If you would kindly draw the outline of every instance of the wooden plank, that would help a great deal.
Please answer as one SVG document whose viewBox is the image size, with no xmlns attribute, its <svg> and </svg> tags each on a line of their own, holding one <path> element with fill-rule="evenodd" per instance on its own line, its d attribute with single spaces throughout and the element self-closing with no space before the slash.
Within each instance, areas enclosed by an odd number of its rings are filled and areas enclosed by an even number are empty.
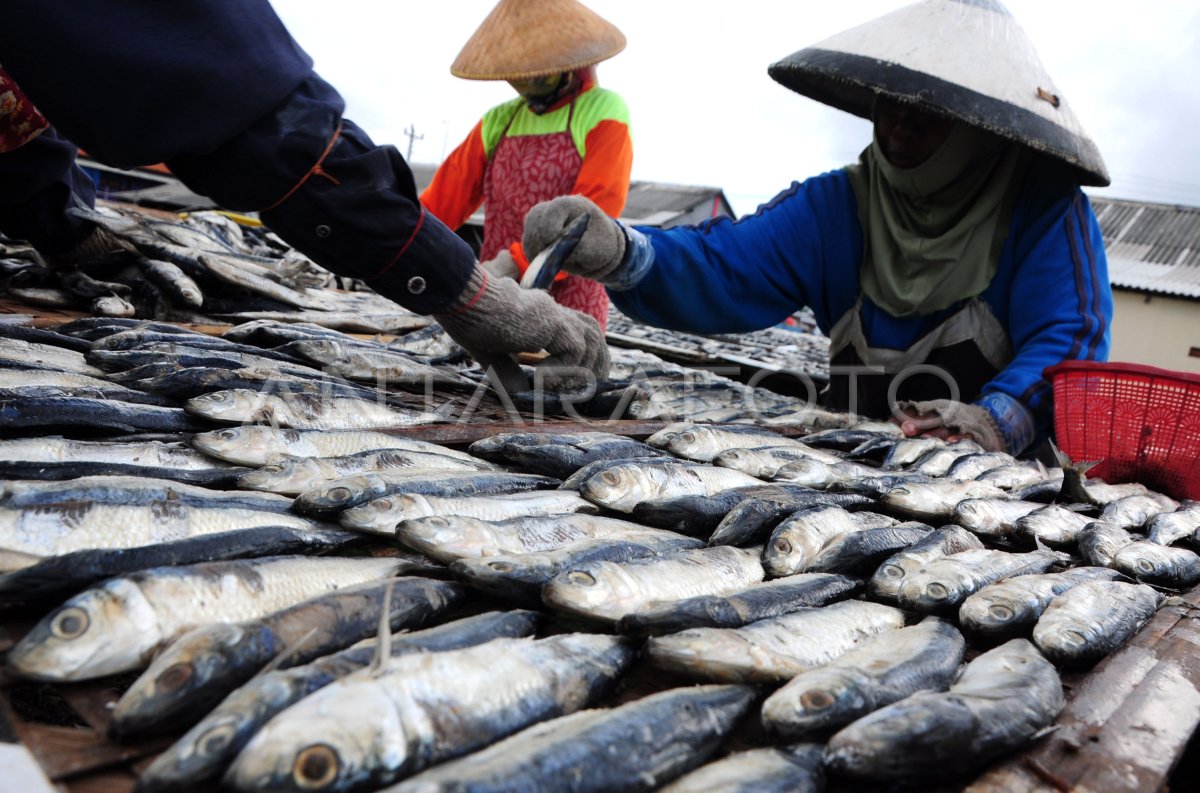
<svg viewBox="0 0 1200 793">
<path fill-rule="evenodd" d="M 965 790 L 969 793 L 1006 793 L 1080 790 L 1140 793 L 1162 789 L 1200 721 L 1200 586 L 1162 608 L 1126 646 L 1106 659 L 1082 679 L 1056 723 L 1056 730 L 1038 745 L 994 768 Z"/>
<path fill-rule="evenodd" d="M 110 743 L 103 734 L 89 728 L 58 727 L 25 723 L 17 726 L 23 741 L 48 776 L 54 780 L 114 767 L 129 761 L 160 752 L 172 743 L 173 737 L 161 737 L 140 743 L 125 745 Z"/>
</svg>

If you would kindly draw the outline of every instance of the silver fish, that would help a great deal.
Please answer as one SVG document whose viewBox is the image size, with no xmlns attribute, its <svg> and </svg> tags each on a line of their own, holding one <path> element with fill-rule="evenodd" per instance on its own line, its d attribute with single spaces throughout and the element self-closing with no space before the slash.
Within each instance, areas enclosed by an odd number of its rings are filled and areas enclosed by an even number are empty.
<svg viewBox="0 0 1200 793">
<path fill-rule="evenodd" d="M 668 450 L 675 455 L 700 462 L 710 462 L 718 454 L 730 449 L 753 448 L 768 446 L 786 446 L 795 445 L 802 449 L 808 449 L 806 445 L 770 430 L 759 427 L 740 425 L 708 425 L 685 422 L 670 425 L 646 439 L 649 445 Z"/>
<path fill-rule="evenodd" d="M 184 407 L 189 413 L 216 421 L 234 423 L 259 423 L 295 429 L 346 430 L 364 430 L 403 427 L 440 421 L 440 417 L 431 413 L 395 408 L 372 400 L 348 398 L 322 394 L 292 393 L 265 393 L 248 389 L 228 389 L 193 397 L 185 402 Z"/>
<path fill-rule="evenodd" d="M 410 355 L 389 349 L 381 345 L 352 344 L 332 339 L 310 339 L 295 341 L 286 346 L 289 351 L 294 349 L 309 360 L 320 365 L 332 373 L 349 379 L 371 382 L 453 384 L 473 386 L 473 382 L 449 369 L 441 369 L 422 362 Z"/>
<path fill-rule="evenodd" d="M 953 514 L 955 506 L 964 499 L 991 498 L 1004 498 L 1007 494 L 998 488 L 979 481 L 955 482 L 943 479 L 927 483 L 909 483 L 888 491 L 881 499 L 882 504 L 912 519 L 927 522 L 950 518 Z"/>
<path fill-rule="evenodd" d="M 1180 539 L 1191 536 L 1200 530 L 1200 502 L 1192 502 L 1183 506 L 1173 512 L 1164 512 L 1153 517 L 1147 525 L 1148 540 L 1164 545 L 1170 545 Z"/>
<path fill-rule="evenodd" d="M 645 465 L 639 462 L 628 462 L 609 467 L 587 479 L 580 486 L 580 495 L 598 505 L 621 512 L 630 512 L 640 501 L 659 500 L 692 494 L 710 495 L 731 488 L 761 484 L 761 481 L 737 471 L 705 465 L 682 463 L 675 465 Z"/>
<path fill-rule="evenodd" d="M 50 681 L 82 680 L 143 668 L 158 649 L 188 630 L 207 623 L 240 621 L 268 614 L 324 592 L 398 574 L 407 564 L 394 558 L 268 557 L 259 559 L 219 562 L 172 568 L 157 568 L 113 579 L 73 597 L 43 619 L 7 654 L 8 669 L 20 677 Z"/>
<path fill-rule="evenodd" d="M 778 468 L 770 478 L 774 481 L 783 481 L 819 489 L 823 489 L 836 482 L 864 478 L 878 474 L 878 470 L 855 462 L 843 461 L 831 464 L 813 459 L 803 459 L 788 463 Z"/>
<path fill-rule="evenodd" d="M 1066 559 L 1066 555 L 1051 551 L 1034 551 L 1026 553 L 1011 553 L 995 550 L 984 549 L 965 551 L 931 560 L 917 571 L 906 576 L 898 591 L 898 600 L 901 606 L 924 613 L 946 612 L 955 610 L 969 596 L 988 584 L 1013 576 L 1045 572 L 1053 565 Z"/>
<path fill-rule="evenodd" d="M 1101 567 L 1078 567 L 1058 573 L 1021 575 L 999 581 L 984 587 L 964 600 L 958 611 L 959 624 L 965 629 L 979 635 L 994 637 L 1007 637 L 1031 629 L 1054 598 L 1079 584 L 1094 580 L 1113 580 L 1119 575 L 1116 571 Z"/>
<path fill-rule="evenodd" d="M 301 309 L 331 310 L 335 306 L 318 292 L 304 293 L 280 284 L 266 276 L 252 271 L 244 261 L 231 259 L 222 255 L 212 253 L 199 255 L 198 259 L 212 275 L 221 280 L 233 285 Z"/>
<path fill-rule="evenodd" d="M 680 551 L 664 557 L 625 563 L 593 562 L 564 570 L 543 588 L 543 601 L 552 608 L 598 620 L 615 622 L 627 615 L 696 596 L 730 594 L 762 580 L 764 575 L 758 549 L 719 547 Z"/>
<path fill-rule="evenodd" d="M 297 495 L 333 480 L 358 474 L 389 470 L 431 469 L 469 471 L 498 471 L 498 467 L 481 460 L 466 460 L 448 455 L 426 452 L 387 449 L 369 451 L 338 457 L 298 457 L 286 456 L 262 467 L 242 474 L 238 478 L 238 487 L 290 495 Z"/>
<path fill-rule="evenodd" d="M 907 522 L 863 529 L 839 537 L 827 544 L 807 566 L 807 572 L 843 573 L 848 574 L 873 573 L 881 561 L 921 540 L 933 531 L 933 527 L 917 522 Z"/>
<path fill-rule="evenodd" d="M 1047 505 L 1041 503 L 1007 498 L 972 498 L 962 500 L 955 505 L 952 515 L 953 521 L 979 535 L 1000 539 L 1008 537 L 1016 532 L 1016 521 Z"/>
<path fill-rule="evenodd" d="M 892 517 L 869 512 L 849 512 L 839 506 L 817 506 L 799 510 L 779 524 L 774 530 L 763 551 L 763 566 L 771 576 L 785 576 L 807 571 L 813 560 L 828 546 L 838 538 L 860 530 L 893 525 L 899 522 Z"/>
<path fill-rule="evenodd" d="M 518 474 L 499 471 L 484 472 L 476 471 L 433 469 L 400 469 L 371 472 L 328 481 L 300 494 L 295 500 L 293 509 L 303 514 L 321 516 L 336 515 L 346 509 L 394 494 L 446 496 L 466 496 L 521 492 L 554 487 L 560 480 L 531 474 Z"/>
<path fill-rule="evenodd" d="M 982 542 L 972 534 L 957 526 L 945 526 L 934 531 L 907 549 L 896 554 L 881 564 L 868 583 L 868 590 L 873 597 L 890 602 L 897 602 L 900 588 L 906 578 L 919 570 L 932 559 L 968 550 L 984 549 Z"/>
<path fill-rule="evenodd" d="M 334 457 L 372 450 L 395 449 L 442 454 L 469 460 L 471 455 L 431 443 L 372 431 L 287 430 L 262 426 L 243 426 L 195 434 L 190 442 L 195 448 L 212 457 L 243 465 L 262 466 L 272 462 L 275 455 L 284 455 L 308 457 Z"/>
<path fill-rule="evenodd" d="M 1133 535 L 1122 529 L 1100 521 L 1094 521 L 1087 524 L 1083 530 L 1079 532 L 1077 539 L 1079 553 L 1088 564 L 1101 567 L 1112 567 L 1116 554 L 1119 550 L 1135 541 Z"/>
<path fill-rule="evenodd" d="M 1033 511 L 1017 520 L 1014 525 L 1014 534 L 1019 537 L 1044 543 L 1053 547 L 1067 547 L 1079 541 L 1080 533 L 1095 519 L 1053 503 Z"/>
<path fill-rule="evenodd" d="M 1148 585 L 1113 581 L 1093 581 L 1078 585 L 1052 600 L 1033 629 L 1033 639 L 1046 656 L 1063 665 L 1079 665 L 1091 663 L 1119 648 L 1153 616 L 1163 597 Z"/>
<path fill-rule="evenodd" d="M 980 481 L 994 485 L 1009 492 L 1041 482 L 1052 481 L 1061 481 L 1062 475 L 1062 469 L 1047 470 L 1039 461 L 1019 461 L 1013 464 L 1002 466 L 988 470 L 976 477 Z"/>
<path fill-rule="evenodd" d="M 450 497 L 428 496 L 419 494 L 386 496 L 346 510 L 338 518 L 342 526 L 353 530 L 393 536 L 398 525 L 404 520 L 437 515 L 474 517 L 483 520 L 496 521 L 523 516 L 535 516 L 597 512 L 596 506 L 572 491 L 551 490 L 476 496 Z"/>
<path fill-rule="evenodd" d="M 233 692 L 141 773 L 137 785 L 138 793 L 162 793 L 191 790 L 201 783 L 217 778 L 257 731 L 274 716 L 306 696 L 353 672 L 368 666 L 378 651 L 377 641 L 369 640 L 301 666 L 261 673 Z M 389 639 L 390 655 L 394 657 L 420 652 L 440 652 L 477 645 L 497 638 L 533 635 L 540 616 L 532 611 L 491 612 L 455 621 L 433 628 L 396 635 Z"/>
<path fill-rule="evenodd" d="M 776 748 L 763 748 L 733 753 L 700 768 L 664 787 L 658 789 L 664 793 L 705 793 L 718 790 L 728 793 L 822 793 L 825 789 L 822 747 L 816 743 Z"/>
<path fill-rule="evenodd" d="M 1179 504 L 1165 496 L 1157 494 L 1146 494 L 1142 495 L 1133 495 L 1118 499 L 1106 505 L 1100 515 L 1101 520 L 1124 529 L 1140 529 L 1159 514 L 1172 512 L 1178 508 Z"/>
<path fill-rule="evenodd" d="M 1138 581 L 1158 586 L 1179 590 L 1189 589 L 1200 581 L 1200 556 L 1189 549 L 1165 546 L 1147 541 L 1135 541 L 1118 549 L 1113 558 L 1112 567 Z"/>
<path fill-rule="evenodd" d="M 220 490 L 146 476 L 94 475 L 64 481 L 18 480 L 0 481 L 0 505 L 11 508 L 70 502 L 131 505 L 148 504 L 158 501 L 168 501 L 182 505 L 207 507 L 220 506 L 244 508 L 283 513 L 289 511 L 292 501 L 285 497 L 267 493 L 248 493 L 240 491 Z"/>
<path fill-rule="evenodd" d="M 921 436 L 923 437 L 907 438 L 898 441 L 891 447 L 881 463 L 881 467 L 886 470 L 904 469 L 932 450 L 941 448 L 947 445 L 945 441 L 937 437 Z"/>
<path fill-rule="evenodd" d="M 1009 454 L 1002 452 L 978 452 L 960 457 L 951 464 L 944 475 L 948 479 L 955 481 L 964 481 L 976 479 L 989 471 L 1013 464 L 1017 461 Z"/>
<path fill-rule="evenodd" d="M 807 447 L 797 442 L 786 445 L 728 449 L 720 452 L 712 458 L 712 463 L 717 466 L 731 468 L 761 479 L 774 479 L 782 468 L 791 468 L 790 464 L 806 461 L 834 465 L 843 461 L 836 455 L 827 451 Z"/>
<path fill-rule="evenodd" d="M 907 470 L 932 476 L 941 477 L 945 475 L 956 460 L 967 455 L 984 451 L 975 441 L 962 440 L 955 442 L 934 447 L 922 455 L 908 466 Z"/>
<path fill-rule="evenodd" d="M 704 680 L 727 682 L 784 682 L 801 673 L 826 664 L 869 637 L 881 632 L 904 627 L 904 614 L 899 609 L 866 601 L 850 600 L 758 621 L 740 628 L 695 628 L 664 636 L 649 638 L 645 651 L 654 666 Z"/>
<path fill-rule="evenodd" d="M 466 516 L 440 515 L 404 520 L 396 527 L 396 538 L 404 545 L 445 564 L 449 564 L 461 558 L 489 557 L 550 551 L 583 539 L 618 539 L 626 537 L 679 536 L 673 532 L 651 529 L 627 521 L 587 514 L 568 514 L 548 516 L 525 515 L 498 521 L 488 521 Z"/>
<path fill-rule="evenodd" d="M 998 756 L 1026 744 L 1051 723 L 1065 705 L 1062 683 L 1055 669 L 1028 640 L 1014 639 L 973 659 L 948 691 L 917 693 L 857 720 L 834 735 L 825 746 L 826 767 L 846 776 L 884 780 L 942 780 L 976 770 Z"/>
<path fill-rule="evenodd" d="M 172 263 L 143 257 L 138 260 L 139 266 L 146 274 L 149 279 L 161 287 L 169 291 L 173 297 L 177 298 L 186 305 L 196 308 L 203 306 L 203 292 L 193 279 L 186 274 L 176 265 Z"/>
<path fill-rule="evenodd" d="M 5 361 L 22 368 L 39 368 L 103 379 L 103 371 L 91 365 L 81 353 L 58 346 L 3 337 L 0 341 L 0 361 Z"/>
<path fill-rule="evenodd" d="M 246 745 L 225 776 L 225 783 L 236 790 L 344 791 L 369 786 L 377 788 L 432 765 L 485 746 L 537 722 L 580 710 L 600 696 L 633 661 L 633 651 L 622 640 L 600 635 L 566 634 L 535 641 L 527 639 L 498 639 L 476 647 L 433 654 L 408 655 L 384 660 L 378 669 L 366 669 L 341 678 L 276 716 Z M 315 735 L 313 724 L 322 726 Z"/>
<path fill-rule="evenodd" d="M 570 789 L 578 793 L 652 790 L 703 762 L 714 753 L 750 706 L 755 696 L 750 687 L 709 685 L 674 688 L 604 710 L 586 710 L 538 724 L 477 753 L 436 766 L 392 788 L 392 793 L 456 793 L 467 789 L 476 793 L 510 793 L 517 790 L 546 791 L 562 789 L 569 779 Z"/>
<path fill-rule="evenodd" d="M 762 709 L 762 724 L 768 731 L 790 739 L 815 731 L 844 725 L 920 691 L 944 691 L 952 683 L 964 658 L 966 647 L 962 634 L 949 622 L 931 617 L 916 625 L 883 632 L 869 638 L 825 666 L 800 674 L 766 699 Z"/>
</svg>

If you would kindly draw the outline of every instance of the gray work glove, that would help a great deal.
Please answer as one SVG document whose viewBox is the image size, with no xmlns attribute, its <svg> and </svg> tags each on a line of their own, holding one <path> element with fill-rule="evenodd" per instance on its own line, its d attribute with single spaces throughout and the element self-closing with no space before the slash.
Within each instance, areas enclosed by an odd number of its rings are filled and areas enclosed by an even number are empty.
<svg viewBox="0 0 1200 793">
<path fill-rule="evenodd" d="M 531 259 L 555 241 L 575 219 L 584 214 L 591 215 L 586 230 L 573 252 L 564 262 L 562 270 L 603 283 L 622 264 L 627 242 L 626 236 L 620 224 L 609 217 L 589 199 L 574 195 L 558 197 L 535 205 L 526 215 L 523 238 L 523 245 L 526 255 Z"/>
<path fill-rule="evenodd" d="M 462 293 L 447 313 L 435 316 L 447 333 L 483 365 L 497 357 L 523 352 L 548 351 L 549 357 L 538 366 L 546 367 L 545 386 L 552 390 L 577 390 L 589 384 L 589 376 L 599 380 L 608 376 L 609 356 L 603 333 L 594 318 L 558 305 L 546 291 L 522 289 L 513 279 L 488 277 L 482 268 L 476 267 Z"/>
<path fill-rule="evenodd" d="M 56 254 L 42 254 L 42 258 L 49 269 L 57 272 L 70 271 L 113 252 L 134 250 L 131 245 L 103 227 L 96 226 L 92 232 L 80 243 L 68 251 Z"/>
<path fill-rule="evenodd" d="M 490 278 L 504 278 L 519 281 L 521 276 L 520 271 L 510 252 L 506 249 L 500 251 L 494 258 L 486 262 L 481 263 L 480 267 L 484 269 Z"/>
<path fill-rule="evenodd" d="M 912 401 L 900 402 L 898 406 L 908 417 L 900 420 L 906 435 L 931 435 L 951 441 L 966 437 L 974 440 L 987 451 L 998 452 L 1008 452 L 1007 444 L 990 412 L 976 405 L 945 399 L 926 401 Z"/>
</svg>

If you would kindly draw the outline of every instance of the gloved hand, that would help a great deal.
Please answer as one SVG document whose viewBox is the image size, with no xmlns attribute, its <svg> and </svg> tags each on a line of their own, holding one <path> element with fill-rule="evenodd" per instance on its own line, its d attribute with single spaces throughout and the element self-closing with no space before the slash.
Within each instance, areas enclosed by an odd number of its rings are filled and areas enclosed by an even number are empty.
<svg viewBox="0 0 1200 793">
<path fill-rule="evenodd" d="M 101 226 L 96 226 L 92 232 L 80 243 L 68 251 L 56 254 L 41 254 L 48 269 L 58 272 L 73 270 L 84 264 L 111 253 L 122 251 L 130 252 L 134 250 L 132 245 Z"/>
<path fill-rule="evenodd" d="M 900 425 L 906 436 L 924 435 L 938 437 L 950 441 L 969 438 L 977 442 L 984 450 L 1008 452 L 1009 450 L 996 422 L 989 411 L 976 405 L 944 399 L 930 401 L 900 402 L 899 407 L 906 417 L 900 420 Z"/>
<path fill-rule="evenodd" d="M 563 267 L 564 271 L 602 282 L 622 265 L 626 247 L 627 238 L 620 224 L 609 217 L 589 199 L 574 195 L 558 197 L 535 205 L 526 215 L 523 239 L 524 252 L 531 259 L 556 240 L 571 222 L 583 214 L 591 215 L 586 230 L 572 253 L 565 261 Z"/>
<path fill-rule="evenodd" d="M 560 306 L 543 290 L 523 290 L 514 280 L 488 276 L 484 269 L 476 267 L 462 293 L 448 312 L 434 316 L 450 336 L 467 350 L 478 361 L 485 362 L 499 355 L 545 350 L 551 355 L 539 365 L 546 368 L 545 387 L 554 390 L 575 390 L 588 384 L 588 372 L 598 380 L 608 376 L 609 356 L 604 336 L 594 318 Z"/>
<path fill-rule="evenodd" d="M 490 278 L 506 278 L 516 281 L 520 281 L 520 271 L 510 252 L 506 249 L 500 251 L 494 258 L 486 262 L 481 263 L 480 267 L 485 270 Z"/>
</svg>

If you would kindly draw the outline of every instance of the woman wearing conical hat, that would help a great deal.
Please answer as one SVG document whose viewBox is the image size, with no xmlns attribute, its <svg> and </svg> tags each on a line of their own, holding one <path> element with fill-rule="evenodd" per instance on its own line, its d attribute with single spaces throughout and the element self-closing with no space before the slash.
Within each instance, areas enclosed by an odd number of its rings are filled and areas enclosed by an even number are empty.
<svg viewBox="0 0 1200 793">
<path fill-rule="evenodd" d="M 527 210 L 542 201 L 565 195 L 583 195 L 613 219 L 620 215 L 627 197 L 632 159 L 628 111 L 620 95 L 598 86 L 594 65 L 622 51 L 626 42 L 619 30 L 575 0 L 501 0 L 465 45 L 450 70 L 463 79 L 507 81 L 519 95 L 489 110 L 441 166 L 420 199 L 428 211 L 456 230 L 484 203 L 486 214 L 480 259 L 489 263 L 489 272 L 519 276 L 529 264 L 519 243 Z M 606 326 L 608 299 L 603 286 L 591 279 L 563 274 L 549 292 L 559 304 L 596 317 L 602 329 Z"/>
<path fill-rule="evenodd" d="M 532 257 L 579 213 L 594 215 L 565 269 L 601 280 L 621 311 L 650 324 L 705 333 L 740 332 L 771 326 L 806 304 L 831 340 L 831 381 L 821 398 L 828 407 L 897 421 L 905 433 L 972 438 L 987 448 L 1019 453 L 1049 428 L 1052 405 L 1044 368 L 1067 359 L 1106 359 L 1113 303 L 1100 228 L 1080 185 L 1108 185 L 1104 162 L 1005 7 L 994 0 L 924 0 L 795 53 L 768 68 L 772 78 L 798 93 L 874 121 L 874 138 L 856 164 L 794 184 L 750 217 L 661 230 L 597 221 L 595 210 L 579 197 L 560 198 L 536 207 L 527 218 L 523 246 Z"/>
</svg>

